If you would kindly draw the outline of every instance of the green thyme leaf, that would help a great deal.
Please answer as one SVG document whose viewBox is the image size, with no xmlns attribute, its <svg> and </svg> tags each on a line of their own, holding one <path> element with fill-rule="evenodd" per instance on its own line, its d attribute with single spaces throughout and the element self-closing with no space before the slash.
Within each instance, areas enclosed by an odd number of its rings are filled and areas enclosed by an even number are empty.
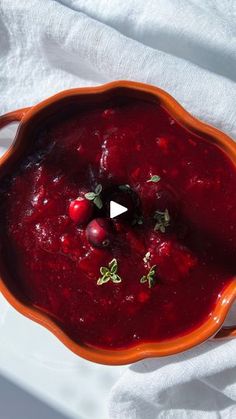
<svg viewBox="0 0 236 419">
<path fill-rule="evenodd" d="M 102 185 L 100 184 L 98 184 L 95 189 L 95 194 L 99 195 L 102 191 Z"/>
<path fill-rule="evenodd" d="M 108 264 L 108 267 L 100 267 L 100 272 L 102 276 L 102 277 L 98 279 L 97 284 L 97 285 L 101 285 L 110 281 L 114 283 L 118 283 L 122 282 L 122 281 L 121 277 L 117 274 L 118 266 L 118 264 L 117 259 L 113 258 Z"/>
<path fill-rule="evenodd" d="M 89 192 L 85 194 L 85 198 L 88 200 L 94 200 L 94 199 L 96 196 L 94 192 Z"/>
<path fill-rule="evenodd" d="M 110 271 L 112 274 L 116 274 L 118 268 L 117 265 L 113 265 L 110 270 Z"/>
<path fill-rule="evenodd" d="M 114 257 L 109 263 L 108 265 L 110 269 L 114 266 L 117 266 L 117 261 Z"/>
<path fill-rule="evenodd" d="M 145 275 L 141 277 L 140 282 L 140 283 L 144 283 L 147 282 L 147 275 L 146 277 Z"/>
<path fill-rule="evenodd" d="M 143 275 L 140 280 L 140 283 L 144 283 L 148 282 L 148 287 L 151 288 L 156 284 L 156 265 L 153 265 L 150 269 L 147 275 Z"/>
<path fill-rule="evenodd" d="M 155 274 L 156 269 L 156 265 L 153 265 L 150 269 L 147 275 L 148 279 L 150 277 L 153 277 Z"/>
<path fill-rule="evenodd" d="M 149 288 L 153 288 L 156 283 L 156 279 L 152 277 L 151 276 L 148 280 L 148 284 Z"/>
<path fill-rule="evenodd" d="M 109 273 L 109 269 L 105 267 L 101 267 L 100 270 L 101 275 L 105 275 L 105 274 Z"/>
<path fill-rule="evenodd" d="M 170 221 L 170 216 L 167 208 L 164 213 L 164 218 L 166 223 L 169 223 Z"/>
<path fill-rule="evenodd" d="M 147 181 L 147 182 L 151 182 L 156 183 L 160 181 L 161 180 L 160 176 L 156 175 L 154 175 L 148 180 Z"/>
<path fill-rule="evenodd" d="M 103 205 L 100 195 L 102 191 L 102 185 L 100 184 L 99 183 L 96 187 L 94 193 L 93 191 L 89 192 L 86 193 L 85 196 L 86 199 L 93 201 L 94 205 L 97 206 L 98 209 L 100 209 L 104 206 Z"/>
<path fill-rule="evenodd" d="M 103 206 L 102 200 L 101 200 L 100 196 L 96 196 L 93 200 L 93 203 L 98 207 L 96 208 L 101 209 Z"/>
<path fill-rule="evenodd" d="M 116 277 L 112 278 L 112 282 L 114 283 L 118 283 L 122 282 L 122 280 L 120 276 L 119 275 L 115 275 L 115 276 Z"/>
</svg>

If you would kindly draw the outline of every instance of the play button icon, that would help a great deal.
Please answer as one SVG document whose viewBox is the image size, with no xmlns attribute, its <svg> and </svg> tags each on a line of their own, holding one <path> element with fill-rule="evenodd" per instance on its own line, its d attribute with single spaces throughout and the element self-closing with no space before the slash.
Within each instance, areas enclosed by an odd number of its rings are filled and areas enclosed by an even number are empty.
<svg viewBox="0 0 236 419">
<path fill-rule="evenodd" d="M 128 211 L 128 208 L 114 201 L 110 201 L 110 209 L 109 214 L 110 212 L 110 218 L 114 218 Z"/>
</svg>

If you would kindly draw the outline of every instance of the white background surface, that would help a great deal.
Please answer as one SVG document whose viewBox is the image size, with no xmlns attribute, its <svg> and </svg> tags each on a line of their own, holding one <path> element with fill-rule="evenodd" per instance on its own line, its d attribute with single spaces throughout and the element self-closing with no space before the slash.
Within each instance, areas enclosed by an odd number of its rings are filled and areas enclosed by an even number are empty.
<svg viewBox="0 0 236 419">
<path fill-rule="evenodd" d="M 17 384 L 68 416 L 77 419 L 107 419 L 107 405 L 108 395 L 111 387 L 121 374 L 125 367 L 111 367 L 91 363 L 76 356 L 61 344 L 55 336 L 39 325 L 26 318 L 13 309 L 0 294 L 0 372 Z M 4 402 L 1 398 L 0 419 L 33 419 L 28 409 L 27 417 L 6 416 L 12 412 L 10 401 L 5 397 L 6 404 L 4 418 L 3 415 Z M 0 131 L 0 144 L 7 146 L 11 141 L 14 131 L 11 127 Z M 32 398 L 31 402 L 35 409 L 42 415 L 41 419 L 63 419 L 60 414 L 57 418 L 57 414 L 49 411 L 49 417 L 45 418 L 46 413 Z M 30 401 L 29 397 L 24 398 L 19 394 L 26 408 Z M 15 397 L 11 401 L 13 405 L 17 402 Z M 1 155 L 4 150 L 0 148 Z"/>
<path fill-rule="evenodd" d="M 192 114 L 236 137 L 236 0 L 0 0 L 0 113 L 31 105 L 65 88 L 93 85 L 119 79 L 132 79 L 157 85 L 170 93 Z M 236 339 L 219 345 L 207 343 L 189 352 L 170 359 L 157 359 L 132 366 L 114 388 L 109 419 L 150 419 L 163 418 L 212 419 L 236 417 Z M 123 369 L 93 365 L 76 358 L 66 350 L 46 331 L 10 310 L 5 315 L 0 336 L 0 367 L 37 393 L 76 415 L 81 415 L 91 419 L 104 419 L 106 402 L 109 388 Z M 0 315 L 4 316 L 3 302 L 0 306 Z M 30 346 L 26 343 L 32 335 L 33 341 Z M 230 407 L 225 411 L 225 400 Z M 196 377 L 198 377 L 198 387 L 196 392 Z"/>
</svg>

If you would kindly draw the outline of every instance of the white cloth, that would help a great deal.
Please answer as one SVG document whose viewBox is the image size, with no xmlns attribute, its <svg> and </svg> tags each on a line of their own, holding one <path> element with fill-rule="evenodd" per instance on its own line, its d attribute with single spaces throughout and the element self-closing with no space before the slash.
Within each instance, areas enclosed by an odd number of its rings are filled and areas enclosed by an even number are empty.
<svg viewBox="0 0 236 419">
<path fill-rule="evenodd" d="M 60 0 L 0 0 L 0 113 L 33 104 L 62 89 L 102 83 L 116 79 L 133 79 L 158 85 L 170 93 L 195 115 L 236 137 L 236 0 Z M 225 342 L 209 342 L 182 355 L 146 361 L 131 366 L 112 390 L 109 406 L 110 419 L 198 418 L 236 418 L 236 339 Z"/>
</svg>

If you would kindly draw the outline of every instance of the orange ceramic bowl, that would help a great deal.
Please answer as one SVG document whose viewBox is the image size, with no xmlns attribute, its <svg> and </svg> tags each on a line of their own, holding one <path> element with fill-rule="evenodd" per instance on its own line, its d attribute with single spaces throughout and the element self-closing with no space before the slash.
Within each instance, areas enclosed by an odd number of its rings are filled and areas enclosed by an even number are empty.
<svg viewBox="0 0 236 419">
<path fill-rule="evenodd" d="M 33 107 L 18 110 L 7 114 L 0 117 L 0 128 L 14 121 L 20 122 L 14 143 L 0 160 L 0 180 L 14 165 L 27 146 L 26 138 L 29 138 L 29 133 L 38 126 L 43 119 L 52 115 L 62 106 L 76 101 L 82 103 L 99 103 L 112 97 L 124 95 L 128 97 L 156 101 L 162 104 L 171 115 L 183 126 L 194 133 L 205 136 L 223 150 L 236 166 L 236 145 L 232 139 L 217 129 L 198 120 L 190 114 L 166 92 L 156 87 L 135 82 L 125 81 L 118 81 L 96 87 L 71 89 L 57 94 Z M 236 278 L 234 278 L 219 296 L 214 309 L 208 319 L 194 330 L 180 337 L 163 341 L 159 343 L 138 343 L 131 348 L 119 350 L 105 350 L 87 346 L 74 341 L 56 324 L 53 318 L 31 305 L 29 301 L 21 294 L 13 280 L 4 267 L 4 261 L 0 258 L 0 270 L 1 276 L 0 287 L 3 294 L 11 305 L 22 314 L 47 328 L 71 350 L 78 355 L 91 361 L 106 364 L 115 365 L 131 363 L 149 357 L 166 356 L 184 351 L 197 345 L 214 336 L 218 338 L 236 336 L 236 327 L 221 328 L 225 318 L 236 296 Z"/>
</svg>

